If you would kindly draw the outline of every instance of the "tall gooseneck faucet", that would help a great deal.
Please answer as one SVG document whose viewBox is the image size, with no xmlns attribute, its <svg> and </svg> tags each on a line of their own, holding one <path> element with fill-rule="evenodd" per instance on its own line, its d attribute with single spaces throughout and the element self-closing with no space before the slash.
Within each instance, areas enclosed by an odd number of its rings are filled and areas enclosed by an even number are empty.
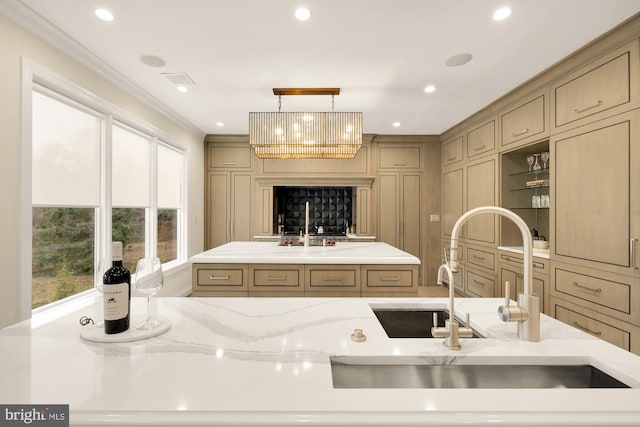
<svg viewBox="0 0 640 427">
<path fill-rule="evenodd" d="M 470 318 L 468 312 L 466 319 L 467 327 L 460 327 L 455 318 L 454 300 L 455 284 L 452 269 L 445 263 L 439 267 L 437 279 L 437 284 L 442 285 L 443 281 L 443 271 L 447 272 L 449 283 L 449 319 L 445 321 L 445 327 L 438 327 L 437 314 L 433 315 L 433 326 L 431 330 L 433 338 L 445 338 L 443 345 L 452 350 L 461 350 L 459 338 L 469 338 L 473 336 L 473 331 L 470 327 Z"/>
<path fill-rule="evenodd" d="M 522 340 L 536 342 L 540 340 L 540 304 L 538 296 L 533 295 L 533 257 L 532 238 L 527 224 L 517 215 L 511 211 L 501 207 L 491 206 L 484 206 L 469 210 L 460 217 L 453 226 L 451 235 L 450 266 L 453 272 L 457 271 L 457 260 L 458 240 L 461 227 L 471 218 L 480 214 L 491 213 L 503 216 L 513 221 L 517 226 L 522 234 L 523 246 L 523 259 L 524 293 L 517 296 L 517 306 L 511 306 L 508 299 L 505 305 L 498 307 L 498 314 L 502 321 L 518 322 L 518 337 Z M 508 285 L 505 294 L 509 296 Z"/>
</svg>

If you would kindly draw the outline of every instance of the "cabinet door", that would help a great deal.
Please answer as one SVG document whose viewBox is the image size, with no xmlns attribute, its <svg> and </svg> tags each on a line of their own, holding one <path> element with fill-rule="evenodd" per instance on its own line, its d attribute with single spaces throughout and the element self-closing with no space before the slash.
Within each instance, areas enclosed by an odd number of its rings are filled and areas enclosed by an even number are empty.
<svg viewBox="0 0 640 427">
<path fill-rule="evenodd" d="M 495 119 L 488 122 L 471 130 L 467 134 L 467 158 L 469 159 L 486 153 L 487 154 L 495 150 L 496 146 L 495 133 Z"/>
<path fill-rule="evenodd" d="M 232 187 L 231 185 L 232 205 L 233 209 L 231 213 L 231 240 L 240 241 L 251 241 L 251 215 L 253 210 L 251 192 L 251 175 L 247 174 L 232 173 L 231 176 Z"/>
<path fill-rule="evenodd" d="M 464 182 L 463 177 L 463 169 L 458 169 L 449 171 L 443 173 L 443 232 L 445 236 L 451 236 L 452 229 L 455 223 L 464 212 L 464 207 L 463 186 Z"/>
<path fill-rule="evenodd" d="M 230 238 L 230 226 L 229 222 L 230 210 L 230 173 L 210 173 L 208 185 L 208 199 L 207 214 L 208 216 L 206 225 L 208 233 L 207 249 L 213 248 L 219 246 L 228 242 Z"/>
<path fill-rule="evenodd" d="M 599 263 L 599 268 L 637 275 L 632 258 L 633 248 L 640 233 L 640 169 L 637 164 L 640 154 L 640 137 L 638 113 L 634 112 L 578 129 L 553 138 L 551 142 L 554 153 L 555 190 L 552 217 L 555 221 L 554 228 L 554 251 L 556 255 L 570 258 L 574 261 L 583 261 Z"/>
<path fill-rule="evenodd" d="M 422 232 L 421 228 L 421 208 L 422 204 L 421 191 L 421 175 L 417 174 L 400 174 L 401 186 L 400 190 L 401 198 L 401 214 L 402 220 L 400 226 L 401 249 L 419 258 L 421 254 L 421 236 Z"/>
<path fill-rule="evenodd" d="M 389 244 L 395 247 L 399 247 L 398 234 L 399 214 L 398 178 L 398 174 L 388 174 L 378 176 L 378 240 Z"/>
<path fill-rule="evenodd" d="M 448 166 L 460 162 L 464 159 L 463 154 L 464 136 L 459 136 L 453 140 L 443 143 L 443 166 Z"/>
<path fill-rule="evenodd" d="M 496 187 L 497 159 L 495 155 L 487 160 L 466 166 L 466 209 L 470 210 L 477 207 L 484 206 L 494 206 L 497 204 Z M 469 239 L 492 244 L 496 244 L 496 217 L 492 214 L 485 214 L 470 219 L 465 225 L 466 231 L 465 237 Z"/>
</svg>

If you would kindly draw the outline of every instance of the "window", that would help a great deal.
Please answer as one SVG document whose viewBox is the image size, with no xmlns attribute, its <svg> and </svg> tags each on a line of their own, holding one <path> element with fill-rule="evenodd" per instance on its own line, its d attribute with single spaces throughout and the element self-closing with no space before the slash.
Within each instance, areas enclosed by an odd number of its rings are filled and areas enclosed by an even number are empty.
<svg viewBox="0 0 640 427">
<path fill-rule="evenodd" d="M 123 241 L 124 263 L 134 273 L 137 260 L 146 256 L 160 256 L 163 262 L 184 260 L 182 223 L 185 163 L 185 152 L 161 141 L 152 133 L 127 124 L 106 108 L 93 108 L 40 85 L 33 85 L 31 127 L 32 132 L 31 177 L 32 186 L 31 305 L 33 309 L 93 288 L 95 281 L 101 280 L 96 273 L 98 262 L 108 256 L 111 241 Z"/>
</svg>

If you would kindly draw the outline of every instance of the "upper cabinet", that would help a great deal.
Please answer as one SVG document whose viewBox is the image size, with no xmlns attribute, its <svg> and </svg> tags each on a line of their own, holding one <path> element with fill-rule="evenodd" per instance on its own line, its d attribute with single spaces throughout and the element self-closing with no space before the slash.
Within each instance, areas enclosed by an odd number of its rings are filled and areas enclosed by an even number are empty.
<svg viewBox="0 0 640 427">
<path fill-rule="evenodd" d="M 553 133 L 560 132 L 635 108 L 640 105 L 640 70 L 639 40 L 637 39 L 621 47 L 577 70 L 551 85 L 551 103 L 553 123 Z"/>
<path fill-rule="evenodd" d="M 470 159 L 490 154 L 495 152 L 497 147 L 496 142 L 496 119 L 492 118 L 491 120 L 482 123 L 470 129 L 467 133 L 467 143 L 466 152 L 467 159 Z"/>
<path fill-rule="evenodd" d="M 417 170 L 421 169 L 421 162 L 422 158 L 421 154 L 420 147 L 415 145 L 411 146 L 401 146 L 381 143 L 379 147 L 379 162 L 378 169 L 382 170 L 395 169 L 405 170 L 406 169 L 412 169 Z"/>
<path fill-rule="evenodd" d="M 211 144 L 208 147 L 208 167 L 211 169 L 249 169 L 253 166 L 251 165 L 252 153 L 251 148 L 248 146 L 219 146 Z"/>
<path fill-rule="evenodd" d="M 509 149 L 520 146 L 543 139 L 549 135 L 548 116 L 548 88 L 547 87 L 536 92 L 532 95 L 509 107 L 500 113 L 501 138 L 500 139 L 501 150 L 505 149 Z"/>
<path fill-rule="evenodd" d="M 443 166 L 448 167 L 452 165 L 460 163 L 464 160 L 463 149 L 463 145 L 464 137 L 461 135 L 449 140 L 444 142 L 443 147 Z"/>
</svg>

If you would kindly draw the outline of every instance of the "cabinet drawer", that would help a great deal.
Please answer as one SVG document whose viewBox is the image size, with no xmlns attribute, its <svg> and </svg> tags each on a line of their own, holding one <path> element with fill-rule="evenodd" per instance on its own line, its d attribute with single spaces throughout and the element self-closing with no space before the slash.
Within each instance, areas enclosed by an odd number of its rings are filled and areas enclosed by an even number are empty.
<svg viewBox="0 0 640 427">
<path fill-rule="evenodd" d="M 545 119 L 546 113 L 546 104 L 545 95 L 543 94 L 525 103 L 508 110 L 501 115 L 501 146 L 514 146 L 541 138 L 548 132 Z"/>
<path fill-rule="evenodd" d="M 636 75 L 638 66 L 638 40 L 616 50 L 594 62 L 578 70 L 552 85 L 552 105 L 554 109 L 554 122 L 555 128 L 566 129 L 589 122 L 633 108 L 630 101 L 635 100 L 633 88 L 632 75 Z"/>
<path fill-rule="evenodd" d="M 198 279 L 197 284 L 200 286 L 243 286 L 243 269 L 207 269 L 205 270 L 198 270 Z"/>
<path fill-rule="evenodd" d="M 293 268 L 288 269 L 284 268 L 280 269 L 272 268 L 258 268 L 252 267 L 252 280 L 251 287 L 262 289 L 272 287 L 280 288 L 287 287 L 298 287 L 302 290 L 303 288 L 302 273 L 301 269 Z M 257 289 L 251 289 L 252 291 Z"/>
<path fill-rule="evenodd" d="M 562 306 L 561 303 L 554 302 L 555 319 L 563 322 L 591 335 L 602 339 L 626 350 L 630 350 L 631 334 L 627 331 L 608 324 Z"/>
<path fill-rule="evenodd" d="M 494 297 L 494 294 L 496 279 L 483 276 L 471 271 L 467 271 L 467 278 L 466 287 L 467 293 L 480 297 Z"/>
<path fill-rule="evenodd" d="M 523 263 L 523 255 L 518 254 L 509 252 L 500 252 L 499 259 L 500 257 L 500 262 L 503 262 L 522 267 Z M 533 262 L 533 268 L 534 274 L 536 273 L 548 275 L 549 273 L 549 262 L 547 259 L 534 257 Z"/>
<path fill-rule="evenodd" d="M 599 277 L 582 274 L 567 270 L 555 268 L 555 290 L 559 292 L 573 296 L 582 300 L 588 301 L 606 308 L 610 308 L 625 314 L 630 314 L 631 286 L 627 284 L 604 279 Z"/>
<path fill-rule="evenodd" d="M 479 155 L 493 151 L 496 147 L 495 138 L 495 120 L 491 120 L 491 121 L 471 130 L 467 134 L 467 158 L 469 159 Z"/>
<path fill-rule="evenodd" d="M 443 145 L 443 165 L 445 166 L 459 162 L 463 161 L 463 137 L 461 136 L 449 142 L 448 142 Z"/>
<path fill-rule="evenodd" d="M 345 288 L 356 288 L 358 283 L 357 278 L 356 269 L 346 270 L 314 270 L 309 271 L 309 283 L 308 290 L 312 291 L 321 288 L 334 288 L 338 287 Z"/>
<path fill-rule="evenodd" d="M 251 168 L 251 149 L 248 147 L 235 147 L 209 146 L 209 167 L 212 168 L 228 169 L 241 168 Z"/>
<path fill-rule="evenodd" d="M 397 265 L 373 265 L 369 266 L 363 266 L 363 278 L 364 282 L 362 292 L 417 292 L 418 269 L 418 265 L 413 266 L 405 265 L 401 266 Z"/>
<path fill-rule="evenodd" d="M 496 266 L 496 258 L 494 253 L 489 252 L 475 248 L 467 247 L 467 264 L 471 264 L 485 268 L 491 270 L 495 270 Z"/>
<path fill-rule="evenodd" d="M 394 270 L 389 270 L 373 271 L 369 270 L 367 273 L 367 287 L 401 287 L 412 286 L 412 275 L 410 271 Z"/>
<path fill-rule="evenodd" d="M 420 147 L 379 147 L 379 169 L 419 169 L 421 157 Z"/>
</svg>

